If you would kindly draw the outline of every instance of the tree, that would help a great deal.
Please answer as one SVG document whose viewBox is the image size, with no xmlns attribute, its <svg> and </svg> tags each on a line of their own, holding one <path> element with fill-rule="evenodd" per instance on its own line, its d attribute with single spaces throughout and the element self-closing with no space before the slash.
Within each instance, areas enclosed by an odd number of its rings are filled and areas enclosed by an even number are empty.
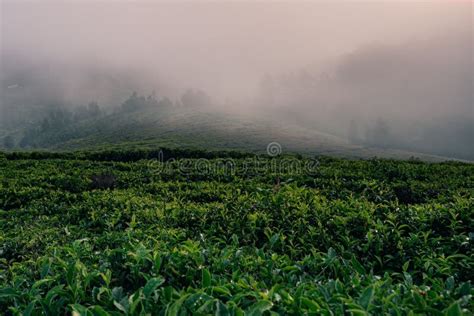
<svg viewBox="0 0 474 316">
<path fill-rule="evenodd" d="M 390 129 L 387 122 L 383 119 L 382 118 L 378 118 L 375 123 L 373 127 L 368 129 L 367 132 L 367 142 L 371 144 L 383 147 L 388 146 L 390 142 Z"/>
<path fill-rule="evenodd" d="M 10 149 L 14 147 L 15 146 L 13 137 L 11 135 L 7 135 L 9 136 L 4 137 L 3 142 L 3 147 L 7 148 L 5 149 Z"/>
<path fill-rule="evenodd" d="M 100 116 L 101 112 L 100 108 L 97 102 L 90 102 L 87 107 L 87 113 L 89 118 Z"/>
<path fill-rule="evenodd" d="M 133 92 L 131 96 L 122 104 L 122 110 L 124 111 L 131 112 L 136 111 L 140 109 L 147 108 L 155 108 L 159 106 L 159 103 L 156 98 L 154 93 L 146 97 L 138 95 L 137 92 Z"/>
<path fill-rule="evenodd" d="M 146 98 L 146 103 L 145 105 L 146 107 L 155 108 L 159 106 L 159 103 L 156 98 L 156 93 L 154 92 Z"/>
<path fill-rule="evenodd" d="M 50 130 L 51 126 L 50 122 L 48 118 L 44 118 L 41 123 L 40 127 L 40 131 L 42 132 L 46 132 Z"/>
<path fill-rule="evenodd" d="M 24 135 L 20 141 L 19 144 L 20 147 L 23 148 L 27 147 L 29 144 L 29 139 L 27 135 Z"/>
<path fill-rule="evenodd" d="M 97 117 L 101 115 L 101 110 L 97 102 L 91 102 L 86 106 L 82 105 L 75 108 L 73 115 L 73 119 L 76 121 L 79 121 L 92 118 Z"/>
<path fill-rule="evenodd" d="M 131 96 L 122 104 L 122 109 L 125 111 L 133 111 L 137 110 L 140 106 L 140 97 L 138 96 L 137 92 L 133 92 Z"/>
<path fill-rule="evenodd" d="M 181 103 L 182 103 L 184 107 L 192 108 L 203 107 L 208 106 L 212 104 L 212 101 L 210 97 L 204 92 L 200 90 L 195 90 L 189 89 L 182 95 L 181 99 Z"/>
<path fill-rule="evenodd" d="M 165 97 L 159 101 L 158 106 L 161 108 L 168 108 L 173 107 L 173 103 L 169 98 Z"/>
<path fill-rule="evenodd" d="M 74 118 L 73 114 L 70 110 L 62 108 L 56 108 L 52 110 L 51 110 L 46 119 L 46 120 L 43 120 L 41 128 L 49 128 L 54 130 L 62 128 L 66 126 L 68 126 L 72 123 Z M 47 119 L 48 123 L 46 122 Z"/>
</svg>

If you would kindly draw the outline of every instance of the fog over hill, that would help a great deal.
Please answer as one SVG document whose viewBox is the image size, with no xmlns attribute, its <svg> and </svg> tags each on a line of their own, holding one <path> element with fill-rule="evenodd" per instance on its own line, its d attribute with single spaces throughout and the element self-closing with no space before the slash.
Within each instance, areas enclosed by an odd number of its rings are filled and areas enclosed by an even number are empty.
<svg viewBox="0 0 474 316">
<path fill-rule="evenodd" d="M 474 160 L 474 132 L 472 3 L 468 2 L 435 1 L 418 3 L 393 1 L 373 2 L 350 1 L 314 2 L 208 2 L 198 1 L 174 2 L 70 1 L 3 1 L 1 2 L 0 91 L 0 145 L 7 147 L 33 146 L 34 142 L 22 142 L 26 134 L 31 136 L 54 126 L 59 130 L 86 118 L 93 125 L 95 115 L 124 119 L 132 115 L 121 106 L 135 91 L 157 104 L 188 108 L 196 106 L 207 111 L 263 119 L 320 133 L 331 134 L 352 144 L 384 150 L 390 148 Z M 135 133 L 140 136 L 140 125 Z M 142 111 L 139 105 L 134 111 Z"/>
</svg>

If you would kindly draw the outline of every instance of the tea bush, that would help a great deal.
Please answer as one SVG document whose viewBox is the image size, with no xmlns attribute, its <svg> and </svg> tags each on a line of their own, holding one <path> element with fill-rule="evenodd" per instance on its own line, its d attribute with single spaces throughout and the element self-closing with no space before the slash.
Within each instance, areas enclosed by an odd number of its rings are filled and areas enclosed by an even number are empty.
<svg viewBox="0 0 474 316">
<path fill-rule="evenodd" d="M 246 160 L 258 157 L 249 154 L 209 153 L 197 151 L 168 152 L 167 163 L 154 160 L 157 152 L 135 152 L 127 153 L 6 153 L 0 163 L 0 313 L 7 315 L 209 315 L 273 315 L 282 314 L 305 315 L 472 315 L 473 309 L 474 169 L 474 165 L 451 162 L 432 164 L 415 161 L 368 160 L 353 161 L 320 157 L 317 169 L 310 173 L 301 170 L 275 171 L 270 166 L 286 158 L 259 158 L 259 164 L 247 164 Z M 221 158 L 233 159 L 235 170 L 223 172 Z M 206 170 L 195 167 L 200 158 L 206 158 Z M 182 159 L 188 159 L 193 167 L 183 171 Z M 301 162 L 308 158 L 293 157 Z"/>
</svg>

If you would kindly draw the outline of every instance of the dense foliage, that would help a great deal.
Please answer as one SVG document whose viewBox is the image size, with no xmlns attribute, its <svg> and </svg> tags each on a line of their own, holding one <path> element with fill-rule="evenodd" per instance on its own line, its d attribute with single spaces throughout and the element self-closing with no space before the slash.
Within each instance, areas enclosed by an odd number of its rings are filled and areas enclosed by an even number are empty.
<svg viewBox="0 0 474 316">
<path fill-rule="evenodd" d="M 474 218 L 474 165 L 458 163 L 431 164 L 414 161 L 367 160 L 357 161 L 320 158 L 316 167 L 309 172 L 301 167 L 310 160 L 303 158 L 266 158 L 237 154 L 167 151 L 166 162 L 157 161 L 156 153 L 119 153 L 8 154 L 0 158 L 0 314 L 57 315 L 74 313 L 78 315 L 180 315 L 190 313 L 224 315 L 318 314 L 325 315 L 411 315 L 415 314 L 448 315 L 470 314 L 473 310 L 472 293 Z"/>
<path fill-rule="evenodd" d="M 96 128 L 103 129 L 105 123 L 109 128 L 113 126 L 111 118 L 118 116 L 128 118 L 132 112 L 145 112 L 150 111 L 160 115 L 178 109 L 185 108 L 189 109 L 202 108 L 213 104 L 211 98 L 204 92 L 200 90 L 187 90 L 182 95 L 179 102 L 174 102 L 167 97 L 157 98 L 155 93 L 146 96 L 133 92 L 119 107 L 111 108 L 101 108 L 97 102 L 90 102 L 87 106 L 83 105 L 75 106 L 60 103 L 56 104 L 47 103 L 41 106 L 26 105 L 24 109 L 17 106 L 10 106 L 10 112 L 4 123 L 0 118 L 0 147 L 9 150 L 15 148 L 43 148 L 61 142 L 87 135 L 87 131 L 83 131 L 84 125 L 90 124 Z M 12 104 L 17 105 L 14 101 Z"/>
</svg>

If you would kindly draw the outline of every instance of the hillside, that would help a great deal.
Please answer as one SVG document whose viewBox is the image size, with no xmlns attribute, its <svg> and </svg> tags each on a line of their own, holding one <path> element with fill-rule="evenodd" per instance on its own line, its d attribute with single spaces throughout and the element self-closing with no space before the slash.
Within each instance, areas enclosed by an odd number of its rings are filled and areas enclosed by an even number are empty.
<svg viewBox="0 0 474 316">
<path fill-rule="evenodd" d="M 268 144 L 272 142 L 280 143 L 283 153 L 287 152 L 315 155 L 324 155 L 353 158 L 366 158 L 377 157 L 401 159 L 407 159 L 415 157 L 428 161 L 445 161 L 448 157 L 443 157 L 400 150 L 381 148 L 373 148 L 351 144 L 343 138 L 321 132 L 317 130 L 284 124 L 271 120 L 257 119 L 251 116 L 237 115 L 232 115 L 200 109 L 175 109 L 171 108 L 158 110 L 151 109 L 135 112 L 119 112 L 98 118 L 79 122 L 63 128 L 36 135 L 35 140 L 36 147 L 51 150 L 64 150 L 118 148 L 156 148 L 160 147 L 183 148 L 200 148 L 210 150 L 242 150 L 260 153 L 265 152 Z"/>
</svg>

